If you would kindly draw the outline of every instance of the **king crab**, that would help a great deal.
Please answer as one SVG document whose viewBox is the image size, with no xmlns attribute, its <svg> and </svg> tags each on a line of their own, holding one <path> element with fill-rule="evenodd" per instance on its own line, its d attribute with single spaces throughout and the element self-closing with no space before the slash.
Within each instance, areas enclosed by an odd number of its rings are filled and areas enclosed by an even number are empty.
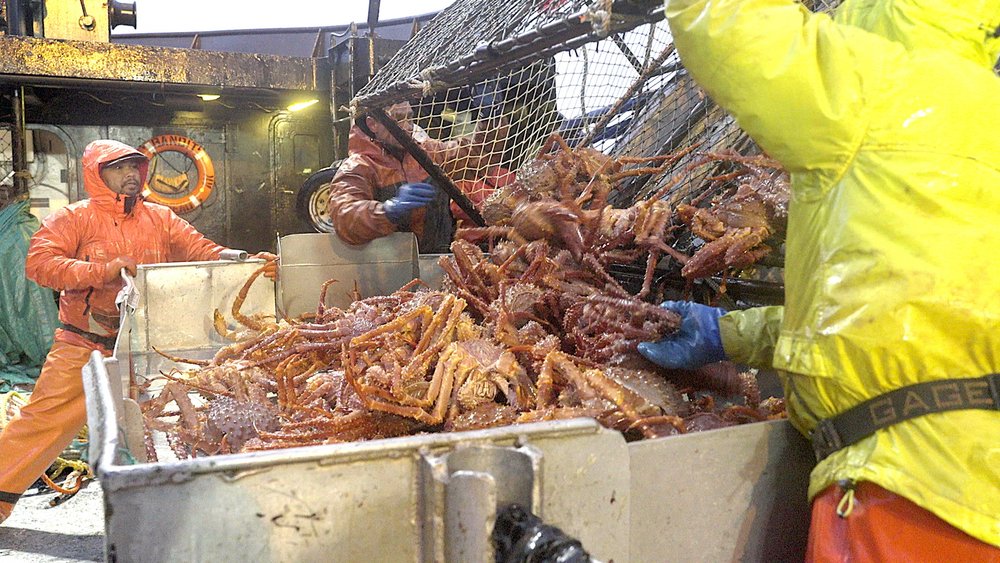
<svg viewBox="0 0 1000 563">
<path fill-rule="evenodd" d="M 677 206 L 677 217 L 688 226 L 694 235 L 706 241 L 683 266 L 681 273 L 688 280 L 708 277 L 728 269 L 740 270 L 751 265 L 773 251 L 765 242 L 768 238 L 784 229 L 789 195 L 788 177 L 777 162 L 762 156 L 746 157 L 731 153 L 708 153 L 700 163 L 717 162 L 732 162 L 740 166 L 736 172 L 713 178 L 717 182 L 734 181 L 739 185 L 736 190 L 713 201 L 709 207 L 697 207 L 698 201 Z"/>
</svg>

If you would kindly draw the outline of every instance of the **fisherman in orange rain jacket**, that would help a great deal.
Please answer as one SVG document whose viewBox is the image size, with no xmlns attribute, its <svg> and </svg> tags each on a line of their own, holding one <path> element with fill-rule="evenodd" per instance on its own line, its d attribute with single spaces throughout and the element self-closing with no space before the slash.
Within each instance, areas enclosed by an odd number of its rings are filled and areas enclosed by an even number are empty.
<svg viewBox="0 0 1000 563">
<path fill-rule="evenodd" d="M 29 401 L 0 433 L 0 523 L 9 516 L 18 497 L 31 485 L 69 444 L 86 421 L 81 371 L 93 350 L 110 355 L 118 329 L 119 315 L 114 301 L 123 284 L 122 270 L 135 275 L 137 264 L 218 259 L 225 248 L 212 242 L 167 207 L 143 201 L 141 194 L 149 164 L 147 158 L 132 147 L 116 141 L 100 140 L 90 143 L 83 153 L 84 186 L 90 198 L 60 209 L 46 218 L 31 240 L 26 262 L 27 276 L 39 284 L 61 291 L 59 317 L 63 327 L 56 330 L 53 344 Z M 275 255 L 259 252 L 256 256 L 273 262 Z"/>
</svg>

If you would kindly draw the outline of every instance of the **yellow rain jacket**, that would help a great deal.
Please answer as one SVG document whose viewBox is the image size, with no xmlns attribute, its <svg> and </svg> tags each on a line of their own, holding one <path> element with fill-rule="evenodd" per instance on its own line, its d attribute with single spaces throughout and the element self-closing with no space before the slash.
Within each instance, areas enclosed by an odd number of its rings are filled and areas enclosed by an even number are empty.
<svg viewBox="0 0 1000 563">
<path fill-rule="evenodd" d="M 725 350 L 736 360 L 768 358 L 784 374 L 790 417 L 799 430 L 808 434 L 818 421 L 890 390 L 922 381 L 980 376 L 1000 371 L 1000 81 L 992 69 L 999 51 L 1000 0 L 848 0 L 838 11 L 836 22 L 789 0 L 666 0 L 667 14 L 683 64 L 715 100 L 735 116 L 742 127 L 792 174 L 792 195 L 786 236 L 786 307 L 731 313 L 721 321 Z M 962 410 L 926 415 L 889 427 L 823 460 L 812 473 L 810 498 L 839 479 L 868 480 L 907 498 L 976 538 L 1000 547 L 1000 411 Z"/>
</svg>

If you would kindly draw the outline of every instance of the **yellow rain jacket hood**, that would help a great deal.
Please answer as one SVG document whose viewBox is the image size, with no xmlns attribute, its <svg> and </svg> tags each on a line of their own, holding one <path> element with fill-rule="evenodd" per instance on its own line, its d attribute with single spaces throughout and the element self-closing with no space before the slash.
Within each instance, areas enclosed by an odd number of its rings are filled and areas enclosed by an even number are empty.
<svg viewBox="0 0 1000 563">
<path fill-rule="evenodd" d="M 788 169 L 793 179 L 786 247 L 786 307 L 733 312 L 720 321 L 726 351 L 733 359 L 771 364 L 783 373 L 791 421 L 807 435 L 818 422 L 870 398 L 905 385 L 948 378 L 976 377 L 1000 371 L 1000 138 L 1000 82 L 992 68 L 999 52 L 1000 0 L 866 0 L 842 4 L 835 21 L 789 0 L 666 0 L 667 15 L 683 64 L 715 101 L 732 113 L 759 145 Z M 867 480 L 900 494 L 976 538 L 1000 547 L 1000 411 L 960 410 L 923 416 L 891 426 L 821 461 L 812 474 L 811 497 L 839 479 Z"/>
</svg>

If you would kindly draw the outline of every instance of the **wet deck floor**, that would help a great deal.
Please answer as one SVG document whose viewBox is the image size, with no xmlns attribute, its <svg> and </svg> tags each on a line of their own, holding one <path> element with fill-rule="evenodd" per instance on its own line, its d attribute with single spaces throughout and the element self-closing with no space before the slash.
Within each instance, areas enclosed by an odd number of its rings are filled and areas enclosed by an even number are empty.
<svg viewBox="0 0 1000 563">
<path fill-rule="evenodd" d="M 0 525 L 0 563 L 10 563 L 91 562 L 104 560 L 104 519 L 103 494 L 99 483 L 95 480 L 89 482 L 76 496 L 55 507 L 49 507 L 49 502 L 56 497 L 55 493 L 25 497 L 18 502 L 10 518 Z"/>
</svg>

